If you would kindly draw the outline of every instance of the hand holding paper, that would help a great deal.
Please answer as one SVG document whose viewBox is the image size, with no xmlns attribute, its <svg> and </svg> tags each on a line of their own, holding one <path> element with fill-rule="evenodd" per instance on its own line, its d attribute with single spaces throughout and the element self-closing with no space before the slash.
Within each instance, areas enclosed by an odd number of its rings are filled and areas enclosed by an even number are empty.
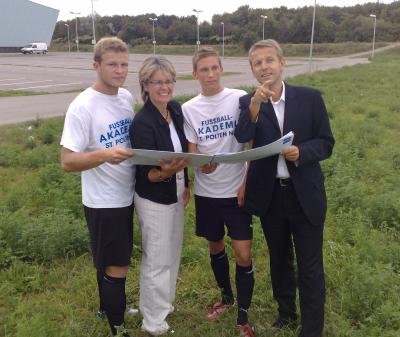
<svg viewBox="0 0 400 337">
<path fill-rule="evenodd" d="M 283 150 L 282 151 L 281 153 L 285 158 L 286 159 L 290 161 L 297 161 L 299 158 L 299 148 L 296 146 L 292 145 L 287 148 Z"/>
<path fill-rule="evenodd" d="M 261 147 L 235 153 L 231 153 L 211 155 L 163 151 L 134 149 L 135 156 L 131 159 L 135 165 L 159 165 L 160 158 L 167 162 L 173 160 L 174 158 L 179 159 L 187 158 L 189 166 L 193 166 L 197 167 L 212 163 L 227 163 L 225 164 L 256 160 L 278 154 L 291 146 L 294 136 L 294 132 L 290 132 L 274 142 Z"/>
</svg>

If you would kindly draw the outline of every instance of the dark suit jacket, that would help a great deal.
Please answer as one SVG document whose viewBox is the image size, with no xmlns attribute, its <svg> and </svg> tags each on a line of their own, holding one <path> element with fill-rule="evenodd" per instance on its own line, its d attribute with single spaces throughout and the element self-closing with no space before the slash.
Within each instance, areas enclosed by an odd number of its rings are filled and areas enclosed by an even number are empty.
<svg viewBox="0 0 400 337">
<path fill-rule="evenodd" d="M 299 156 L 298 165 L 290 161 L 286 162 L 298 199 L 308 219 L 315 225 L 323 225 L 327 206 L 324 185 L 324 179 L 319 162 L 327 158 L 331 155 L 334 144 L 334 140 L 331 130 L 325 105 L 319 91 L 309 88 L 291 86 L 285 83 L 285 106 L 283 134 L 293 130 L 294 134 L 293 145 L 297 145 L 299 149 Z M 253 124 L 250 120 L 249 103 L 254 93 L 240 98 L 240 107 L 241 111 L 238 123 L 235 130 L 235 135 L 238 141 L 242 143 L 253 140 L 253 147 L 258 147 L 268 144 L 280 138 L 281 134 L 276 116 L 271 102 L 261 104 L 257 122 Z M 271 200 L 276 178 L 278 155 L 251 162 L 248 173 L 244 207 L 251 213 L 260 216 L 264 215 L 267 211 Z"/>
<path fill-rule="evenodd" d="M 129 137 L 133 148 L 174 152 L 173 144 L 171 139 L 169 125 L 149 99 L 135 116 L 129 130 Z M 161 182 L 150 182 L 148 178 L 148 172 L 153 168 L 158 166 L 140 165 L 136 165 L 136 180 L 135 191 L 140 197 L 163 204 L 168 204 L 177 203 L 176 175 L 173 175 L 171 178 Z M 183 116 L 180 104 L 175 101 L 168 102 L 168 108 L 180 140 L 183 152 L 188 152 L 188 147 L 187 141 L 184 135 L 183 124 Z M 185 169 L 185 186 L 188 187 L 188 178 L 187 169 Z"/>
</svg>

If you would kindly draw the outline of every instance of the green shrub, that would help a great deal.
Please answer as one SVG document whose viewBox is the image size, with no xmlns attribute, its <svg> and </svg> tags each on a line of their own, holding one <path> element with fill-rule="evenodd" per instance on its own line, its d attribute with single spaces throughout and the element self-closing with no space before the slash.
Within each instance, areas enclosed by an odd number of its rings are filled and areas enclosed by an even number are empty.
<svg viewBox="0 0 400 337">
<path fill-rule="evenodd" d="M 6 242 L 3 237 L 2 231 L 0 228 L 0 270 L 11 266 L 15 258 L 12 254 L 12 251 L 8 246 Z"/>
<path fill-rule="evenodd" d="M 3 144 L 0 148 L 0 167 L 8 167 L 15 166 L 15 160 L 16 154 L 17 152 L 16 147 L 12 148 L 8 146 L 3 146 Z"/>
<path fill-rule="evenodd" d="M 1 326 L 0 335 L 3 336 L 8 336 L 12 333 L 12 329 L 7 326 L 9 322 L 10 318 L 20 302 L 20 298 L 12 280 L 8 280 L 0 276 L 0 328 Z M 2 270 L 0 275 L 4 275 Z"/>
<path fill-rule="evenodd" d="M 28 136 L 26 140 L 25 147 L 28 149 L 32 149 L 36 147 L 36 140 L 34 136 L 30 135 L 31 136 Z"/>
<path fill-rule="evenodd" d="M 89 249 L 87 230 L 82 220 L 76 219 L 69 211 L 52 208 L 44 208 L 40 215 L 32 216 L 22 208 L 18 212 L 2 214 L 3 222 L 0 228 L 2 229 L 5 242 L 12 251 L 13 254 L 25 260 L 31 261 L 48 262 L 58 257 L 78 256 Z"/>
</svg>

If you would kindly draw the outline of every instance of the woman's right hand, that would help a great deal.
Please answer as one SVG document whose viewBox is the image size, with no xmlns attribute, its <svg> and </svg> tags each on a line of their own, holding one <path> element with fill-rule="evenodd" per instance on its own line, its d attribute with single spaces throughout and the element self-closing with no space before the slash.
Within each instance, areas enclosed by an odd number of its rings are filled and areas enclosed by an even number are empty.
<svg viewBox="0 0 400 337">
<path fill-rule="evenodd" d="M 175 158 L 170 161 L 166 162 L 165 160 L 161 159 L 159 161 L 162 177 L 165 179 L 169 178 L 178 172 L 184 169 L 188 164 L 189 163 L 188 158 L 183 158 L 181 159 Z"/>
</svg>

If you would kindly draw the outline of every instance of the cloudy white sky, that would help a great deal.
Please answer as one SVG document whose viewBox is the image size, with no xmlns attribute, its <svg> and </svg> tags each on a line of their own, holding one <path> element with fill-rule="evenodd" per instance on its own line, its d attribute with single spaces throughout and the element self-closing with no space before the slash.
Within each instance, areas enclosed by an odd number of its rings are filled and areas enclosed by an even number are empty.
<svg viewBox="0 0 400 337">
<path fill-rule="evenodd" d="M 199 21 L 211 21 L 212 15 L 226 12 L 231 13 L 241 6 L 248 5 L 252 8 L 272 8 L 279 7 L 283 5 L 290 8 L 314 5 L 314 0 L 289 0 L 285 1 L 279 0 L 204 0 L 187 2 L 182 0 L 93 0 L 94 11 L 102 16 L 118 14 L 121 15 L 137 15 L 149 13 L 183 16 L 194 14 L 193 9 L 202 10 L 199 16 Z M 91 15 L 91 0 L 31 0 L 34 2 L 41 4 L 60 10 L 58 20 L 67 20 L 75 17 L 69 12 L 81 12 L 81 16 Z M 317 5 L 352 6 L 358 4 L 363 4 L 377 1 L 343 0 L 317 0 Z M 393 1 L 387 0 L 379 0 L 380 3 L 390 3 Z"/>
</svg>

